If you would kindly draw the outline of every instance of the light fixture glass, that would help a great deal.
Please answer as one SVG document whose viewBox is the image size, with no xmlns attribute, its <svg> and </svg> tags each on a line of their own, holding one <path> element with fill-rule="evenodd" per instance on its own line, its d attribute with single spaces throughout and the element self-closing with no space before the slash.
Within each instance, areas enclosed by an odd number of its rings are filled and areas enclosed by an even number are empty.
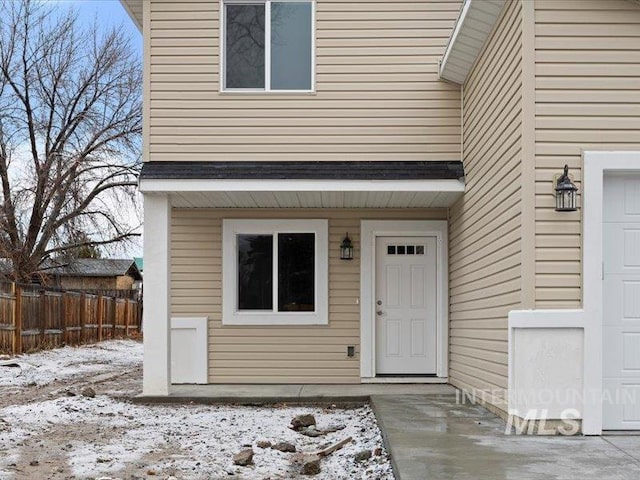
<svg viewBox="0 0 640 480">
<path fill-rule="evenodd" d="M 563 174 L 557 178 L 555 189 L 556 205 L 555 210 L 559 212 L 569 212 L 577 210 L 577 203 L 576 198 L 578 189 L 569 176 L 568 169 L 568 165 L 565 165 Z"/>
<path fill-rule="evenodd" d="M 352 241 L 349 237 L 347 232 L 345 237 L 342 242 L 340 248 L 340 258 L 343 260 L 353 260 L 354 249 Z"/>
</svg>

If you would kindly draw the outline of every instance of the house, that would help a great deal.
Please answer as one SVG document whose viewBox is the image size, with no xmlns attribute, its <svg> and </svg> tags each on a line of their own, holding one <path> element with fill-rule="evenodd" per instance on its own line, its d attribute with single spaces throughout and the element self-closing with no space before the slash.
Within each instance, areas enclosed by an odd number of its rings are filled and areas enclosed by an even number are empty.
<svg viewBox="0 0 640 480">
<path fill-rule="evenodd" d="M 89 259 L 82 258 L 59 263 L 48 262 L 42 270 L 42 274 L 47 276 L 49 281 L 56 286 L 64 289 L 81 290 L 128 290 L 137 289 L 142 279 L 141 273 L 133 259 Z"/>
<path fill-rule="evenodd" d="M 206 1 L 122 0 L 144 35 L 145 99 L 144 162 L 139 185 L 144 196 L 146 284 L 144 395 L 168 395 L 173 383 L 292 383 L 445 382 L 477 395 L 496 413 L 534 419 L 579 418 L 585 434 L 640 428 L 640 182 L 640 3 L 630 0 L 436 0 L 380 2 L 340 1 Z M 557 212 L 557 183 L 578 186 L 578 210 Z M 616 394 L 631 401 L 609 401 Z M 559 182 L 566 164 L 569 177 Z"/>
</svg>

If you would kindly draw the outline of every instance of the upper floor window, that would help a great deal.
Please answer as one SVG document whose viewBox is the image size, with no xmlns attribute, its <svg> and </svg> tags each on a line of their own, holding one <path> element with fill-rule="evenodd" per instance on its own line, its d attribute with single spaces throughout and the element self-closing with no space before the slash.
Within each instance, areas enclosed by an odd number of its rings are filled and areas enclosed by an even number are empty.
<svg viewBox="0 0 640 480">
<path fill-rule="evenodd" d="M 314 47 L 313 32 L 314 2 L 310 1 L 234 0 L 224 0 L 222 45 L 223 53 L 223 89 L 229 91 L 313 91 L 314 62 L 313 53 Z"/>
</svg>

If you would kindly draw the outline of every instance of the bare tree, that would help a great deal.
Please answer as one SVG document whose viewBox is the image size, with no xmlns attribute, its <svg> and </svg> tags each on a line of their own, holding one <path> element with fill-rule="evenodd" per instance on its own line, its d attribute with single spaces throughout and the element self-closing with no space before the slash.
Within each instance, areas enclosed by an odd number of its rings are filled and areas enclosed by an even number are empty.
<svg viewBox="0 0 640 480">
<path fill-rule="evenodd" d="M 0 256 L 10 260 L 14 280 L 26 281 L 37 271 L 44 260 L 82 247 L 108 245 L 134 237 L 137 227 L 123 211 L 134 196 L 139 162 L 142 118 L 141 97 L 142 74 L 140 65 L 122 32 L 117 28 L 101 35 L 96 25 L 82 25 L 74 12 L 61 13 L 46 2 L 31 0 L 0 0 Z"/>
</svg>

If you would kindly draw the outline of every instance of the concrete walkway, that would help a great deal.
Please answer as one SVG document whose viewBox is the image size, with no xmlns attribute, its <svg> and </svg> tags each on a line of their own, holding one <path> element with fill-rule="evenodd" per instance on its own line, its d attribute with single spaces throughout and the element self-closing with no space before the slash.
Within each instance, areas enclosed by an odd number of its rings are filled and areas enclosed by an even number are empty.
<svg viewBox="0 0 640 480">
<path fill-rule="evenodd" d="M 636 480 L 640 479 L 640 436 L 590 437 L 551 437 L 516 435 L 505 435 L 505 422 L 482 407 L 470 405 L 457 405 L 455 395 L 449 394 L 428 395 L 372 396 L 371 402 L 390 451 L 397 480 L 453 479 L 458 480 L 535 480 L 539 479 L 576 480 Z"/>
<path fill-rule="evenodd" d="M 390 452 L 397 480 L 599 480 L 640 480 L 640 436 L 576 437 L 549 437 L 505 434 L 505 422 L 479 405 L 457 404 L 454 388 L 448 385 L 359 384 L 355 385 L 224 385 L 174 386 L 169 397 L 137 397 L 136 402 L 176 402 L 252 404 L 277 403 L 306 404 L 371 402 Z"/>
</svg>

